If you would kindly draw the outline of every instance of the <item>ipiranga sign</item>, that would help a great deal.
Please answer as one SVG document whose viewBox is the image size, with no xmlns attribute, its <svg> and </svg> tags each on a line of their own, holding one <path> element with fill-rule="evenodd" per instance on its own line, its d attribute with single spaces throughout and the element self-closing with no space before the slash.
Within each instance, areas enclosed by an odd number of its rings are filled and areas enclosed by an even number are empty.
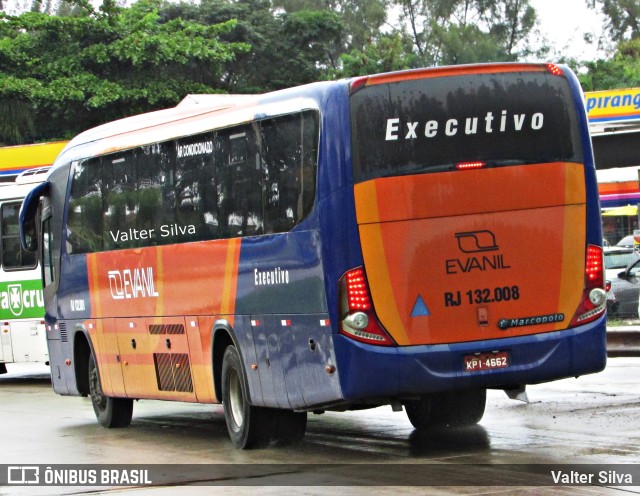
<svg viewBox="0 0 640 496">
<path fill-rule="evenodd" d="M 626 89 L 620 89 L 603 91 L 589 92 L 585 92 L 586 107 L 590 124 L 598 123 L 640 121 L 640 88 L 628 88 Z"/>
</svg>

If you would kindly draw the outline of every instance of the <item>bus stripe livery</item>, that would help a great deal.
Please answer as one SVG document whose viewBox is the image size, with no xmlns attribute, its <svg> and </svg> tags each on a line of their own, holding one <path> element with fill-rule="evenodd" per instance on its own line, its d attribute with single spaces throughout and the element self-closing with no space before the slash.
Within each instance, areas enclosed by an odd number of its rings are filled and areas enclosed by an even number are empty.
<svg viewBox="0 0 640 496">
<path fill-rule="evenodd" d="M 66 395 L 90 395 L 99 422 L 109 428 L 129 425 L 134 399 L 158 399 L 223 404 L 230 440 L 239 449 L 301 439 L 305 432 L 307 413 L 391 405 L 404 408 L 416 430 L 481 421 L 488 387 L 523 392 L 526 385 L 600 371 L 606 364 L 602 235 L 595 170 L 582 95 L 575 77 L 567 67 L 541 64 L 488 64 L 398 72 L 313 84 L 262 95 L 241 96 L 191 95 L 175 108 L 113 122 L 78 135 L 63 151 L 43 186 L 32 191 L 19 214 L 25 248 L 40 249 L 54 391 Z M 38 229 L 37 239 L 23 235 Z"/>
</svg>

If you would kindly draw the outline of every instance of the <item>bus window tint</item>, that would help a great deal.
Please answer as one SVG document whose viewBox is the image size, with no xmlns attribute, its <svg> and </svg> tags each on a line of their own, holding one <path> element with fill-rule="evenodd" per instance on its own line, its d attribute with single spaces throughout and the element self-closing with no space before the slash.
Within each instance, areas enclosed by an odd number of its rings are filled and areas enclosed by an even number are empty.
<svg viewBox="0 0 640 496">
<path fill-rule="evenodd" d="M 164 176 L 164 221 L 158 226 L 161 236 L 168 238 L 163 242 L 191 241 L 213 239 L 219 237 L 216 201 L 217 192 L 213 156 L 213 133 L 208 133 L 176 141 L 175 154 L 167 155 L 168 163 L 162 167 L 165 171 Z M 149 167 L 149 173 L 154 174 L 153 170 Z M 159 173 L 157 165 L 155 174 Z M 170 167 L 173 162 L 176 167 Z"/>
<path fill-rule="evenodd" d="M 75 164 L 68 210 L 67 253 L 79 253 L 255 235 L 288 231 L 306 217 L 312 209 L 315 193 L 318 132 L 318 112 L 306 111 L 244 125 L 143 146 L 138 148 L 87 160 Z"/>
<path fill-rule="evenodd" d="M 577 120 L 570 89 L 566 80 L 546 72 L 508 73 L 456 76 L 374 85 L 360 89 L 352 97 L 352 127 L 354 162 L 354 175 L 357 182 L 378 177 L 452 170 L 456 163 L 482 161 L 491 166 L 499 166 L 562 161 L 582 163 Z"/>
<path fill-rule="evenodd" d="M 256 134 L 252 126 L 244 126 L 237 128 L 232 128 L 219 133 L 217 137 L 217 145 L 221 152 L 216 163 L 220 182 L 218 202 L 224 237 L 233 237 L 262 234 L 263 230 L 263 216 L 262 212 L 260 152 Z"/>
<path fill-rule="evenodd" d="M 103 250 L 103 203 L 101 158 L 95 158 L 75 164 L 72 170 L 72 184 L 68 210 L 67 253 L 85 253 Z"/>
<path fill-rule="evenodd" d="M 317 122 L 313 113 L 307 112 L 264 121 L 261 122 L 263 149 L 264 182 L 263 191 L 264 199 L 265 233 L 288 231 L 310 212 L 315 194 L 315 166 L 317 154 Z"/>
<path fill-rule="evenodd" d="M 137 172 L 136 161 L 137 149 L 128 151 L 103 158 L 102 172 L 103 182 L 103 210 L 104 224 L 103 241 L 105 249 L 124 248 L 131 248 L 139 246 L 140 237 L 132 230 L 137 229 L 137 216 L 139 209 L 137 194 Z"/>
<path fill-rule="evenodd" d="M 2 204 L 1 214 L 2 246 L 2 265 L 5 270 L 32 268 L 36 266 L 36 253 L 23 250 L 20 245 L 19 235 L 18 216 L 20 207 L 20 203 Z"/>
<path fill-rule="evenodd" d="M 136 199 L 136 228 L 142 233 L 152 233 L 160 230 L 163 225 L 172 222 L 175 209 L 175 172 L 170 166 L 170 156 L 174 153 L 172 148 L 165 143 L 159 143 L 140 148 L 136 158 L 137 174 L 138 185 Z"/>
<path fill-rule="evenodd" d="M 55 280 L 55 275 L 53 263 L 54 258 L 52 253 L 53 249 L 52 218 L 50 217 L 43 221 L 42 228 L 42 250 L 43 254 L 42 258 L 43 272 L 42 270 L 43 280 L 44 287 L 51 285 Z"/>
</svg>

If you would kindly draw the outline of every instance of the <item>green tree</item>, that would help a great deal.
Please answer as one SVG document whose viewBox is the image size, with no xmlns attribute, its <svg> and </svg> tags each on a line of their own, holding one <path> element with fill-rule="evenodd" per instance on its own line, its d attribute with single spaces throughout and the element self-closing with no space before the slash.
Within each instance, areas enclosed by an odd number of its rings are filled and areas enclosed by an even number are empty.
<svg viewBox="0 0 640 496">
<path fill-rule="evenodd" d="M 31 108 L 25 101 L 19 100 L 13 100 L 4 98 L 0 100 L 0 146 L 15 145 L 33 141 L 35 134 L 35 125 L 33 119 L 33 113 Z"/>
<path fill-rule="evenodd" d="M 329 11 L 338 15 L 344 27 L 345 37 L 343 41 L 345 51 L 362 50 L 374 39 L 381 35 L 381 29 L 387 20 L 387 9 L 391 4 L 391 0 L 273 0 L 273 5 L 276 9 L 281 8 L 287 13 L 292 13 L 302 11 Z"/>
<path fill-rule="evenodd" d="M 216 24 L 232 20 L 237 23 L 233 29 L 222 35 L 222 39 L 229 42 L 243 42 L 252 48 L 226 63 L 223 77 L 225 90 L 236 93 L 259 93 L 323 79 L 339 65 L 346 37 L 340 15 L 330 10 L 296 10 L 289 12 L 274 8 L 269 0 L 240 0 L 232 2 L 225 0 L 203 0 L 198 7 L 190 3 L 166 4 L 161 13 L 169 19 L 190 19 L 203 24 Z"/>
<path fill-rule="evenodd" d="M 527 0 L 393 0 L 402 10 L 401 20 L 407 25 L 406 29 L 413 39 L 415 51 L 423 65 L 437 65 L 492 61 L 513 61 L 530 54 L 532 50 L 528 41 L 530 34 L 536 23 L 536 13 Z"/>
<path fill-rule="evenodd" d="M 361 50 L 355 49 L 342 55 L 342 68 L 336 72 L 336 77 L 347 77 L 408 69 L 416 65 L 415 58 L 411 51 L 411 40 L 399 32 L 386 35 L 382 35 L 372 40 Z"/>
<path fill-rule="evenodd" d="M 586 0 L 587 5 L 602 14 L 604 21 L 604 33 L 600 39 L 590 41 L 597 41 L 600 47 L 609 46 L 608 52 L 612 53 L 611 57 L 586 62 L 572 61 L 571 66 L 578 70 L 581 83 L 586 91 L 602 90 L 640 86 L 640 25 L 638 19 L 640 15 L 640 0 Z"/>
<path fill-rule="evenodd" d="M 238 54 L 249 50 L 246 44 L 221 41 L 221 36 L 234 29 L 235 21 L 209 26 L 177 19 L 165 22 L 158 13 L 159 2 L 142 0 L 127 8 L 117 7 L 113 1 L 106 2 L 96 12 L 86 3 L 81 13 L 70 17 L 53 16 L 37 12 L 27 12 L 17 16 L 0 15 L 0 101 L 23 101 L 31 108 L 31 119 L 35 124 L 35 139 L 50 139 L 67 137 L 92 126 L 121 117 L 175 105 L 188 93 L 209 93 L 222 91 L 225 65 Z"/>
<path fill-rule="evenodd" d="M 610 59 L 603 59 L 585 63 L 587 71 L 580 74 L 579 79 L 585 91 L 592 91 L 634 87 L 640 87 L 640 38 L 627 41 L 623 41 L 619 43 L 614 56 Z"/>
<path fill-rule="evenodd" d="M 640 0 L 586 0 L 587 5 L 603 14 L 605 21 L 605 29 L 610 39 L 614 42 L 619 42 L 640 37 Z"/>
</svg>

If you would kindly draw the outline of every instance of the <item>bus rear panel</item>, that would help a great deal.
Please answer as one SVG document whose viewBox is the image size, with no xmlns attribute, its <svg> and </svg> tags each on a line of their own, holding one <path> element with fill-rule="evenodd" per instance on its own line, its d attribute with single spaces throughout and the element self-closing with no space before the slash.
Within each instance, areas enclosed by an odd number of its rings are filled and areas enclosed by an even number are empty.
<svg viewBox="0 0 640 496">
<path fill-rule="evenodd" d="M 601 241 L 593 165 L 583 114 L 575 99 L 576 85 L 571 78 L 542 66 L 523 68 L 511 66 L 493 73 L 463 68 L 438 75 L 438 71 L 359 80 L 352 88 L 351 103 L 355 207 L 363 260 L 363 278 L 371 295 L 371 320 L 380 323 L 372 333 L 352 325 L 349 305 L 343 305 L 343 335 L 365 343 L 393 346 L 399 357 L 389 390 L 416 392 L 476 386 L 494 387 L 532 383 L 601 370 L 605 363 Z M 355 380 L 345 387 L 358 397 L 367 386 Z M 381 360 L 389 360 L 389 349 L 370 352 Z"/>
</svg>

